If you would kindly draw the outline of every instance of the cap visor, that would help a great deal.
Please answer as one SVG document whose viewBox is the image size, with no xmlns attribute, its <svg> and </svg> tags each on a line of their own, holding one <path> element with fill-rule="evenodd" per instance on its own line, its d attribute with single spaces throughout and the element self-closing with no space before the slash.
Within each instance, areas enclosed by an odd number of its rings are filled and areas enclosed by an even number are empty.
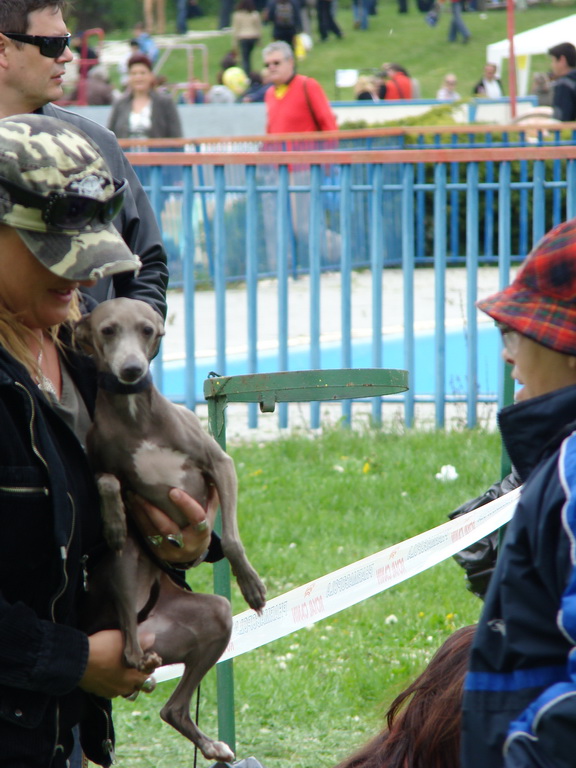
<svg viewBox="0 0 576 768">
<path fill-rule="evenodd" d="M 126 271 L 138 271 L 140 267 L 140 258 L 132 253 L 112 224 L 98 231 L 87 231 L 72 235 L 47 232 L 37 232 L 21 229 L 16 230 L 24 243 L 41 263 L 54 274 L 71 281 L 87 281 Z"/>
</svg>

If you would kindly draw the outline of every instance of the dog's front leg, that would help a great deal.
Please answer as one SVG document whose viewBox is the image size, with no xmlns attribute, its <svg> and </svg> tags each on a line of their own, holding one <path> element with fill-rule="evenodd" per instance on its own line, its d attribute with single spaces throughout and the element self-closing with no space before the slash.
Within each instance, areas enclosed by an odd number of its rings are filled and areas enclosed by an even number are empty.
<svg viewBox="0 0 576 768">
<path fill-rule="evenodd" d="M 103 523 L 103 531 L 105 539 L 110 549 L 115 552 L 121 551 L 125 545 L 127 534 L 127 527 L 125 509 L 122 499 L 120 482 L 115 475 L 104 473 L 97 476 L 97 483 L 101 504 L 101 512 Z"/>
<path fill-rule="evenodd" d="M 263 610 L 266 600 L 266 588 L 256 571 L 249 561 L 241 541 L 237 521 L 237 477 L 232 459 L 226 453 L 222 452 L 214 461 L 214 478 L 220 501 L 222 520 L 222 549 L 231 566 L 233 572 L 243 596 L 250 607 L 259 612 Z"/>
</svg>

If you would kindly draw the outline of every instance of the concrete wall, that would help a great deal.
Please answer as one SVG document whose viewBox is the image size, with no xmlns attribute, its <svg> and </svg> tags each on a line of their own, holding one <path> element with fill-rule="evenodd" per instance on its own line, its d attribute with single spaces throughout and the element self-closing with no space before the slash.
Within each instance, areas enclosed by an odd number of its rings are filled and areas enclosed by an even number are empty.
<svg viewBox="0 0 576 768">
<path fill-rule="evenodd" d="M 265 105 L 261 103 L 252 104 L 220 104 L 178 105 L 185 138 L 197 138 L 228 136 L 260 135 L 265 133 Z M 377 103 L 355 102 L 332 102 L 339 126 L 345 122 L 363 120 L 370 124 L 422 115 L 433 107 L 443 103 L 435 100 L 416 100 L 404 102 L 385 102 Z M 459 105 L 455 110 L 454 117 L 459 122 L 481 122 L 503 124 L 510 122 L 510 107 L 507 99 L 490 100 L 486 99 L 479 99 L 470 104 Z M 104 125 L 108 122 L 111 107 L 86 107 L 73 107 L 73 109 Z M 536 97 L 518 99 L 518 115 L 530 110 L 537 102 Z"/>
</svg>

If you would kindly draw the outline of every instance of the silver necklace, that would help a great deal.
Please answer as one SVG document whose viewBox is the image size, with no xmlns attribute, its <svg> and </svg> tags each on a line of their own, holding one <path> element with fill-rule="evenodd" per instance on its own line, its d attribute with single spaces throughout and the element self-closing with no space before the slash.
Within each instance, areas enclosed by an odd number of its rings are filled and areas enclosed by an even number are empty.
<svg viewBox="0 0 576 768">
<path fill-rule="evenodd" d="M 37 359 L 38 369 L 37 385 L 41 391 L 52 396 L 57 399 L 58 399 L 57 393 L 53 383 L 43 372 L 41 367 L 43 358 L 43 350 L 41 346 Z"/>
</svg>

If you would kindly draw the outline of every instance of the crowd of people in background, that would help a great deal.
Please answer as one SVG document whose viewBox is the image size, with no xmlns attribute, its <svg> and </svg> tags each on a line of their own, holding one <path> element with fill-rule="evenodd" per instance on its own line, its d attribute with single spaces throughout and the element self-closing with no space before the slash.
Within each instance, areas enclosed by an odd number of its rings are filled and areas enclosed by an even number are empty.
<svg viewBox="0 0 576 768">
<path fill-rule="evenodd" d="M 283 41 L 293 49 L 296 65 L 312 47 L 312 19 L 315 12 L 318 25 L 318 41 L 323 42 L 332 34 L 338 39 L 344 35 L 336 19 L 335 0 L 237 0 L 231 19 L 232 49 L 222 61 L 214 86 L 198 81 L 190 83 L 187 91 L 173 91 L 171 102 L 200 103 L 240 103 L 263 102 L 271 84 L 267 67 L 254 66 L 253 53 L 269 33 L 273 41 Z M 551 65 L 549 72 L 534 72 L 530 93 L 538 98 L 538 107 L 548 107 L 556 119 L 565 121 L 576 118 L 576 48 L 570 43 L 563 43 L 550 49 Z M 181 135 L 176 113 L 167 101 L 169 88 L 162 88 L 162 79 L 153 73 L 160 51 L 149 29 L 160 30 L 163 26 L 161 5 L 154 0 L 147 0 L 147 21 L 135 24 L 129 54 L 119 65 L 121 87 L 129 91 L 132 87 L 127 63 L 136 55 L 144 55 L 150 63 L 149 77 L 154 99 L 166 105 L 161 109 L 169 126 L 162 128 L 165 137 Z M 374 102 L 429 98 L 432 94 L 422 94 L 418 81 L 400 63 L 383 63 L 380 68 L 358 70 L 357 80 L 353 87 L 354 99 Z M 112 84 L 109 71 L 99 60 L 98 52 L 89 45 L 80 31 L 72 36 L 71 47 L 79 56 L 79 76 L 85 83 L 81 94 L 77 88 L 71 95 L 72 104 L 81 96 L 86 104 L 101 105 L 126 104 L 132 98 Z M 444 75 L 434 96 L 442 102 L 457 102 L 471 97 L 497 99 L 506 95 L 495 63 L 487 62 L 481 75 L 469 94 L 457 89 L 457 73 L 449 72 Z M 460 0 L 450 0 L 451 20 L 449 40 L 456 40 L 460 36 L 466 43 L 470 36 L 460 14 L 469 7 Z M 376 0 L 353 0 L 354 28 L 366 29 L 369 16 L 377 13 Z M 202 12 L 196 0 L 177 0 L 178 17 L 177 24 L 179 32 L 186 31 L 185 20 Z M 150 13 L 156 19 L 150 28 Z M 399 13 L 407 12 L 401 3 Z M 422 0 L 418 9 L 425 8 Z"/>
</svg>

